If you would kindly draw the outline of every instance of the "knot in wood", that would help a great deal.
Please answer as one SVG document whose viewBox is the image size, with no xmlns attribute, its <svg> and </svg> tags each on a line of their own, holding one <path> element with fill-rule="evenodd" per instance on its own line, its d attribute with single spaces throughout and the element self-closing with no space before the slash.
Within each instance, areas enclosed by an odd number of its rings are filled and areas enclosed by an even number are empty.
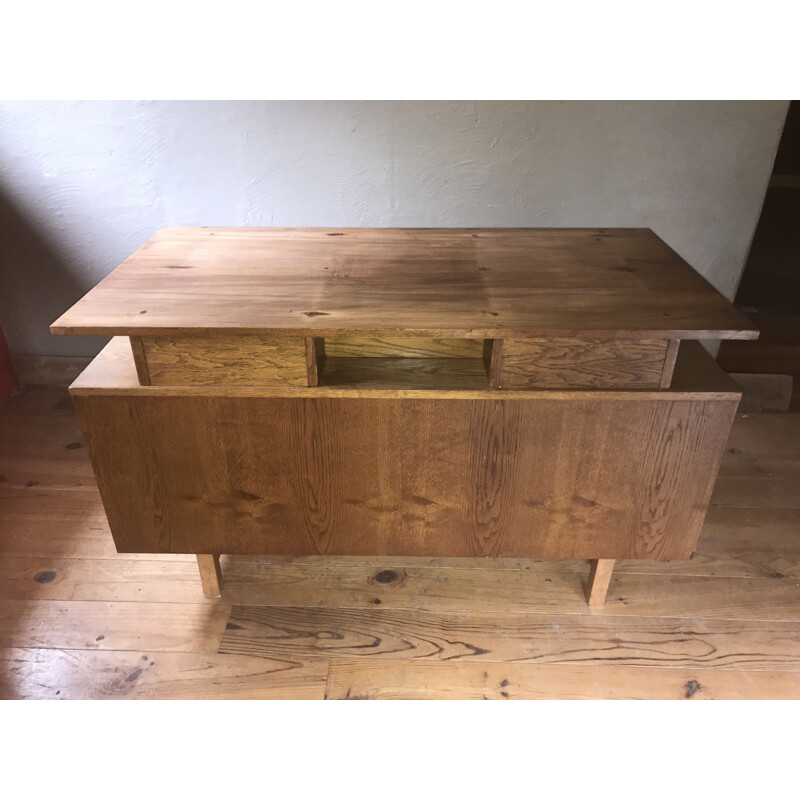
<svg viewBox="0 0 800 800">
<path fill-rule="evenodd" d="M 372 576 L 372 580 L 376 583 L 386 585 L 397 583 L 401 580 L 401 576 L 396 570 L 386 569 L 378 572 Z"/>
</svg>

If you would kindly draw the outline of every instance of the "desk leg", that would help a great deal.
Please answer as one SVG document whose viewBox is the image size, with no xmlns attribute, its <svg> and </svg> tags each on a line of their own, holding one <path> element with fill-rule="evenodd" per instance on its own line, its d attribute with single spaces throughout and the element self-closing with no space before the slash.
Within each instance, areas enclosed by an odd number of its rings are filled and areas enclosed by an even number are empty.
<svg viewBox="0 0 800 800">
<path fill-rule="evenodd" d="M 592 561 L 588 587 L 588 605 L 604 605 L 615 561 L 614 559 L 598 559 Z"/>
<path fill-rule="evenodd" d="M 216 599 L 221 596 L 222 578 L 219 559 L 219 555 L 213 555 L 197 554 L 197 558 L 203 590 L 204 596 L 209 599 Z"/>
</svg>

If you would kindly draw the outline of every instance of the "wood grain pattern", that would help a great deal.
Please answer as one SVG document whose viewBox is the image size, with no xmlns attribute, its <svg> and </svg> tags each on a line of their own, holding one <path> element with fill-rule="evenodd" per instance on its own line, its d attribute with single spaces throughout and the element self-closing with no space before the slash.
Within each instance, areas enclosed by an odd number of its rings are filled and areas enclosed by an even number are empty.
<svg viewBox="0 0 800 800">
<path fill-rule="evenodd" d="M 380 367 L 380 359 L 351 359 L 362 378 L 366 376 L 384 384 L 377 388 L 367 383 L 355 387 L 351 384 L 313 388 L 294 386 L 271 387 L 233 386 L 140 386 L 127 340 L 123 337 L 115 337 L 72 384 L 70 390 L 72 395 L 179 397 L 197 396 L 306 398 L 310 397 L 386 399 L 509 399 L 512 395 L 506 391 L 486 388 L 486 375 L 481 371 L 480 376 L 484 388 L 453 388 L 453 373 L 461 362 L 458 358 L 443 360 L 443 371 L 430 368 L 432 359 L 391 359 L 395 378 L 402 378 L 400 388 L 386 386 L 386 377 L 394 374 Z M 702 401 L 725 400 L 740 400 L 741 393 L 736 383 L 724 373 L 698 342 L 686 341 L 681 344 L 670 391 L 614 391 L 613 398 L 620 402 L 637 402 L 644 400 L 673 401 L 677 399 Z M 536 390 L 516 389 L 512 398 L 520 400 L 603 400 L 609 397 L 608 390 Z M 467 382 L 479 381 L 479 373 L 472 359 L 468 362 Z M 409 388 L 408 383 L 418 381 L 418 386 Z M 440 374 L 447 378 L 447 385 L 439 378 Z"/>
<path fill-rule="evenodd" d="M 112 603 L 133 603 L 138 602 L 203 604 L 202 596 L 199 592 L 198 568 L 195 556 L 169 556 L 152 554 L 133 558 L 112 554 L 94 554 L 93 549 L 81 547 L 82 557 L 59 557 L 52 555 L 41 557 L 17 557 L 3 554 L 0 558 L 0 600 L 102 601 Z M 259 564 L 253 563 L 251 572 L 245 572 L 251 580 L 255 579 Z M 57 537 L 53 537 L 54 550 L 61 543 Z M 237 601 L 243 595 L 236 594 Z"/>
<path fill-rule="evenodd" d="M 490 346 L 484 349 L 484 355 L 485 367 L 489 380 L 490 386 L 495 389 L 500 388 L 501 384 L 503 350 L 504 342 L 501 338 L 500 339 L 486 340 Z"/>
<path fill-rule="evenodd" d="M 325 337 L 325 346 L 327 355 L 337 358 L 440 358 L 476 359 L 483 357 L 484 339 L 453 339 L 412 337 L 398 338 L 389 338 Z"/>
<path fill-rule="evenodd" d="M 366 357 L 362 358 L 327 356 L 324 369 L 320 379 L 320 386 L 327 387 L 380 390 L 406 389 L 419 390 L 468 390 L 479 391 L 488 388 L 488 379 L 482 358 L 429 357 L 419 358 L 406 357 L 396 358 Z"/>
<path fill-rule="evenodd" d="M 371 660 L 398 659 L 448 662 L 572 664 L 716 668 L 723 669 L 797 669 L 800 656 L 800 622 L 730 619 L 724 620 L 638 616 L 616 617 L 607 615 L 519 614 L 468 612 L 446 613 L 416 609 L 403 610 L 234 606 L 218 652 L 277 659 L 321 657 Z"/>
<path fill-rule="evenodd" d="M 636 700 L 749 700 L 800 699 L 800 671 L 722 670 L 687 668 L 654 669 L 647 667 L 623 667 L 611 665 L 568 665 L 456 663 L 351 659 L 333 658 L 331 662 L 325 693 L 326 700 L 384 700 L 391 699 L 424 700 L 468 699 L 473 700 L 532 700 L 613 699 Z"/>
<path fill-rule="evenodd" d="M 355 557 L 271 557 L 223 556 L 226 600 L 237 604 L 258 605 L 315 606 L 324 598 L 324 605 L 357 608 L 424 608 L 441 611 L 587 614 L 584 595 L 589 565 L 583 560 L 550 561 Z M 704 535 L 693 560 L 621 562 L 616 569 L 612 607 L 603 611 L 615 615 L 630 607 L 634 613 L 651 613 L 654 604 L 672 616 L 746 616 L 750 618 L 793 619 L 798 571 L 797 543 L 784 549 L 768 544 L 750 548 L 738 541 L 706 540 Z M 93 600 L 113 602 L 199 602 L 197 570 L 193 557 L 160 555 L 116 556 L 111 552 L 98 552 L 89 539 L 85 557 L 3 556 L 0 560 L 0 599 Z M 62 545 L 60 538 L 52 536 L 54 550 Z M 702 582 L 708 578 L 721 578 L 708 587 Z"/>
<path fill-rule="evenodd" d="M 726 526 L 721 537 L 713 533 L 719 527 L 708 522 L 713 516 L 709 511 L 697 549 L 689 560 L 653 561 L 618 561 L 615 566 L 615 574 L 629 573 L 718 577 L 761 578 L 800 580 L 800 537 L 783 527 L 784 536 L 780 538 L 781 528 L 771 532 L 772 536 L 758 537 L 756 531 L 750 530 L 751 538 L 745 538 L 747 530 L 744 526 Z M 727 538 L 738 535 L 742 538 Z"/>
<path fill-rule="evenodd" d="M 482 568 L 468 567 L 466 558 L 451 566 L 420 566 L 420 560 L 399 566 L 396 558 L 385 557 L 370 564 L 358 563 L 357 559 L 340 557 L 333 561 L 300 559 L 290 563 L 268 563 L 268 559 L 229 555 L 225 561 L 226 601 L 238 605 L 304 607 L 315 606 L 372 609 L 419 609 L 471 613 L 489 611 L 512 614 L 549 613 L 588 614 L 584 595 L 588 569 L 586 561 L 570 561 L 571 568 L 561 567 L 561 561 L 526 562 L 511 570 L 492 567 L 490 561 L 476 561 Z M 135 585 L 146 587 L 147 597 L 157 591 L 145 581 L 158 565 L 148 565 L 147 570 L 138 561 L 119 571 L 121 585 L 114 590 L 131 594 Z M 39 594 L 46 596 L 60 590 L 44 588 Z M 69 585 L 60 588 L 62 594 L 68 591 Z M 173 569 L 165 574 L 174 574 L 179 570 Z"/>
<path fill-rule="evenodd" d="M 2 698 L 322 698 L 329 664 L 328 697 L 406 697 L 546 698 L 655 697 L 795 698 L 800 657 L 799 587 L 800 509 L 768 505 L 789 499 L 788 488 L 770 489 L 773 479 L 782 484 L 791 480 L 800 456 L 800 415 L 738 415 L 720 470 L 748 498 L 765 497 L 760 507 L 711 505 L 695 556 L 690 560 L 617 562 L 608 605 L 589 610 L 582 596 L 588 571 L 586 561 L 357 557 L 223 556 L 227 592 L 237 605 L 260 604 L 253 619 L 229 618 L 229 606 L 201 601 L 194 556 L 115 554 L 84 446 L 69 400 L 61 391 L 29 390 L 0 406 L 0 687 Z M 226 642 L 249 655 L 217 654 L 224 633 Z"/>
<path fill-rule="evenodd" d="M 589 568 L 585 560 L 558 561 L 441 559 L 436 560 L 390 557 L 308 557 L 298 558 L 223 556 L 226 602 L 241 605 L 402 609 L 472 613 L 536 614 L 540 613 L 671 616 L 684 618 L 747 619 L 797 621 L 800 596 L 796 578 L 789 574 L 761 571 L 755 553 L 756 564 L 738 563 L 732 557 L 742 549 L 732 545 L 730 557 L 722 543 L 716 543 L 719 560 L 706 559 L 693 569 L 690 562 L 625 561 L 615 575 L 607 606 L 587 609 L 585 598 Z M 108 602 L 200 602 L 196 565 L 191 561 L 152 555 L 145 558 L 24 558 L 5 556 L 0 559 L 0 600 L 92 600 Z"/>
<path fill-rule="evenodd" d="M 154 397 L 99 395 L 74 396 L 117 548 L 121 551 L 168 552 L 360 555 L 372 554 L 565 558 L 685 558 L 694 550 L 735 407 L 735 401 L 624 401 L 624 412 L 612 394 L 601 401 L 417 400 L 195 396 Z"/>
<path fill-rule="evenodd" d="M 0 699 L 272 699 L 323 699 L 328 666 L 326 660 L 300 662 L 292 659 L 277 660 L 219 655 L 215 653 L 182 653 L 143 651 L 107 651 L 76 649 L 0 648 Z"/>
<path fill-rule="evenodd" d="M 642 389 L 659 388 L 667 350 L 667 341 L 654 339 L 642 341 L 553 338 L 544 339 L 519 340 L 507 339 L 503 342 L 502 365 L 500 369 L 500 386 L 507 388 L 531 388 L 550 389 L 573 388 L 611 388 Z"/>
<path fill-rule="evenodd" d="M 282 339 L 260 335 L 242 335 L 206 337 L 179 336 L 140 338 L 150 384 L 176 386 L 188 385 L 291 386 L 307 386 L 309 381 L 304 339 Z"/>
<path fill-rule="evenodd" d="M 524 563 L 510 570 L 485 563 L 482 569 L 467 568 L 459 564 L 425 568 L 415 565 L 398 566 L 390 556 L 373 565 L 355 565 L 347 558 L 336 564 L 312 564 L 300 559 L 294 563 L 267 566 L 260 560 L 255 564 L 245 557 L 229 557 L 226 562 L 226 600 L 236 605 L 318 607 L 322 596 L 326 606 L 345 608 L 415 609 L 470 614 L 489 612 L 512 614 L 600 614 L 608 616 L 661 616 L 686 619 L 705 618 L 800 622 L 800 586 L 791 577 L 715 577 L 658 570 L 658 563 L 649 563 L 649 569 L 622 570 L 616 575 L 604 606 L 587 607 L 586 598 L 588 565 L 585 561 Z M 128 571 L 133 583 L 142 568 L 134 564 Z"/>
<path fill-rule="evenodd" d="M 0 431 L 0 474 L 5 479 L 0 485 L 0 554 L 28 557 L 105 558 L 163 560 L 170 556 L 129 554 L 116 555 L 85 448 L 72 446 L 83 441 L 68 397 L 58 392 L 37 391 L 26 396 L 25 414 L 14 413 Z M 800 510 L 788 508 L 711 506 L 698 549 L 691 561 L 623 563 L 618 569 L 652 573 L 745 577 L 766 577 L 777 574 L 797 578 Z M 781 500 L 790 496 L 785 483 L 795 472 L 781 472 L 785 464 L 795 470 L 800 453 L 800 441 L 793 435 L 792 416 L 771 415 L 765 418 L 739 417 L 730 444 L 723 458 L 721 476 L 738 478 L 737 487 L 745 497 Z M 432 563 L 462 568 L 496 566 L 499 562 L 439 560 Z M 161 580 L 180 582 L 176 574 L 153 574 L 147 581 L 139 582 L 133 594 Z M 136 579 L 105 575 L 104 581 L 125 586 Z M 419 565 L 420 559 L 393 557 L 393 565 Z M 0 584 L 8 580 L 20 587 L 18 576 L 4 572 Z M 14 399 L 0 408 L 10 414 L 18 404 Z M 772 475 L 781 482 L 780 492 L 770 488 Z M 361 558 L 359 563 L 380 564 L 380 558 Z M 194 558 L 190 561 L 189 580 L 194 581 Z M 560 562 L 548 562 L 547 569 L 558 570 Z M 91 566 L 100 575 L 106 573 L 96 565 Z M 80 581 L 93 583 L 88 573 Z M 726 492 L 737 503 L 736 493 Z"/>
<path fill-rule="evenodd" d="M 275 228 L 169 228 L 159 232 L 51 326 L 55 334 L 168 336 L 183 333 L 222 336 L 235 332 L 257 334 L 281 332 L 304 336 L 519 338 L 594 336 L 617 338 L 758 338 L 754 325 L 649 229 L 307 229 Z"/>
<path fill-rule="evenodd" d="M 712 619 L 751 619 L 800 621 L 800 584 L 795 580 L 777 577 L 758 579 L 698 578 L 691 576 L 646 575 L 639 573 L 615 575 L 613 585 L 602 610 L 604 614 L 621 616 L 662 614 L 666 616 Z"/>
<path fill-rule="evenodd" d="M 371 566 L 354 566 L 349 558 L 340 564 L 312 566 L 303 562 L 263 568 L 261 574 L 246 558 L 230 557 L 227 562 L 226 597 L 235 604 L 259 605 L 314 606 L 323 595 L 326 605 L 351 608 L 413 609 L 421 606 L 430 611 L 477 613 L 488 611 L 511 614 L 559 613 L 580 615 L 600 613 L 611 616 L 663 616 L 681 618 L 745 619 L 800 622 L 800 586 L 791 577 L 777 575 L 711 578 L 708 570 L 689 575 L 661 566 L 662 562 L 634 563 L 633 568 L 616 573 L 606 605 L 588 609 L 585 601 L 588 567 L 585 561 L 523 563 L 510 571 L 485 562 L 481 569 L 463 567 L 464 563 L 426 568 L 415 565 L 398 566 L 395 558 L 387 558 Z"/>
</svg>

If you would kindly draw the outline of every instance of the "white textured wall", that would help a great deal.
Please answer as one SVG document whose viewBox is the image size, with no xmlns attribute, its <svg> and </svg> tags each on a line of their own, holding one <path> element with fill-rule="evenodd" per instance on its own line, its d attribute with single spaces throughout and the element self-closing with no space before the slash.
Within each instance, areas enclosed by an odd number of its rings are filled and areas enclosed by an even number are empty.
<svg viewBox="0 0 800 800">
<path fill-rule="evenodd" d="M 730 298 L 734 293 L 759 214 L 787 106 L 786 102 L 568 102 L 0 102 L 0 230 L 1 234 L 0 321 L 16 354 L 94 354 L 100 341 L 49 336 L 48 324 L 158 229 L 169 225 L 384 226 L 648 226 Z"/>
</svg>

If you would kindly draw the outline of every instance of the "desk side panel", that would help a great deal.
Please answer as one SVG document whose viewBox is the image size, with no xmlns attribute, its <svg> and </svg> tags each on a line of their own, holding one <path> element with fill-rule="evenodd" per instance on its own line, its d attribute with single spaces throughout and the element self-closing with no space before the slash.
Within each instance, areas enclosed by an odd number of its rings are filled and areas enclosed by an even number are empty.
<svg viewBox="0 0 800 800">
<path fill-rule="evenodd" d="M 501 400 L 105 395 L 74 396 L 117 549 L 122 552 L 454 556 L 557 558 L 687 558 L 695 548 L 736 406 L 736 400 L 618 400 L 610 392 L 608 399 Z"/>
</svg>

